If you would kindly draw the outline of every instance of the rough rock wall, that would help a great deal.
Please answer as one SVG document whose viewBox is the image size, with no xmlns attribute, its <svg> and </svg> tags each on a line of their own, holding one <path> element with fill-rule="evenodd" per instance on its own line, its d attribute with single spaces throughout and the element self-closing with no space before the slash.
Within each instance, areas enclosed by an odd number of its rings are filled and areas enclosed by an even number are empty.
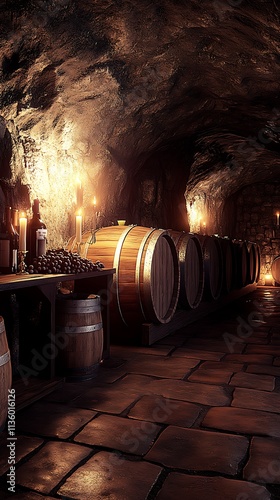
<svg viewBox="0 0 280 500">
<path fill-rule="evenodd" d="M 197 229 L 199 218 L 206 218 L 209 231 L 218 232 L 223 229 L 222 213 L 228 197 L 242 186 L 277 178 L 280 170 L 279 149 L 279 11 L 275 1 L 192 1 L 159 0 L 155 1 L 113 0 L 80 1 L 74 0 L 8 0 L 1 3 L 0 62 L 1 146 L 0 203 L 9 202 L 21 209 L 29 209 L 33 197 L 38 196 L 41 202 L 41 212 L 49 228 L 49 242 L 50 246 L 63 244 L 74 231 L 75 195 L 76 177 L 81 178 L 84 189 L 84 211 L 86 224 L 91 223 L 92 199 L 95 194 L 101 215 L 100 223 L 106 225 L 121 217 L 131 222 L 180 229 Z"/>
</svg>

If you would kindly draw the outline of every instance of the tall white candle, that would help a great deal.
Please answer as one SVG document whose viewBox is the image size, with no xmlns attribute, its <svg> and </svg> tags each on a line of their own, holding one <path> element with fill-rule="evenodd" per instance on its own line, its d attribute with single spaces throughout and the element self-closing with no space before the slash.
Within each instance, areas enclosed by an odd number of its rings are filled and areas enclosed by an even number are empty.
<svg viewBox="0 0 280 500">
<path fill-rule="evenodd" d="M 278 228 L 279 226 L 279 213 L 277 213 L 276 216 L 276 224 Z"/>
<path fill-rule="evenodd" d="M 27 219 L 24 213 L 20 215 L 19 222 L 19 251 L 24 252 L 26 251 L 26 239 L 27 223 Z"/>
<path fill-rule="evenodd" d="M 82 240 L 82 215 L 76 215 L 76 243 L 80 244 Z"/>
</svg>

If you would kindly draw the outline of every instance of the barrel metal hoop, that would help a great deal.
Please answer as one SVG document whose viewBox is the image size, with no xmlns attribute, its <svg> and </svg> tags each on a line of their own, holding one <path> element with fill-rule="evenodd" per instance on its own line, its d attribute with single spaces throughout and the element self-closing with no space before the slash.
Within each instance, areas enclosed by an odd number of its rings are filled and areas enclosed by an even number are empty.
<svg viewBox="0 0 280 500">
<path fill-rule="evenodd" d="M 5 365 L 6 364 L 10 361 L 10 351 L 8 350 L 7 352 L 0 356 L 0 367 Z"/>
<path fill-rule="evenodd" d="M 143 306 L 142 300 L 141 299 L 140 278 L 140 270 L 142 257 L 144 248 L 148 239 L 152 233 L 157 229 L 155 228 L 151 228 L 145 235 L 142 239 L 141 243 L 139 246 L 136 263 L 135 278 L 135 282 L 137 289 L 139 303 L 143 317 L 146 321 L 147 319 Z M 146 264 L 146 258 L 145 256 L 144 273 L 145 275 Z M 145 276 L 144 277 L 144 288 L 145 286 Z"/>
<path fill-rule="evenodd" d="M 125 320 L 122 312 L 120 303 L 119 284 L 119 270 L 120 256 L 124 241 L 125 240 L 127 235 L 136 225 L 130 225 L 122 232 L 117 244 L 115 251 L 113 265 L 114 268 L 116 268 L 116 272 L 113 277 L 113 280 L 115 284 L 116 291 L 116 295 L 119 312 L 123 322 L 124 322 L 126 326 L 128 326 L 127 322 Z"/>
<path fill-rule="evenodd" d="M 87 314 L 93 313 L 100 312 L 100 305 L 83 307 L 80 307 L 78 303 L 77 305 L 75 304 L 69 303 L 69 309 L 68 307 L 64 307 L 62 310 L 59 305 L 57 308 L 58 309 L 58 313 L 61 312 L 64 314 L 73 314 L 82 313 L 80 314 L 89 313 Z"/>
<path fill-rule="evenodd" d="M 98 324 L 82 326 L 78 325 L 72 326 L 57 326 L 57 331 L 59 331 L 59 333 L 75 334 L 86 333 L 95 331 L 100 330 L 104 327 L 102 323 L 96 323 Z"/>
</svg>

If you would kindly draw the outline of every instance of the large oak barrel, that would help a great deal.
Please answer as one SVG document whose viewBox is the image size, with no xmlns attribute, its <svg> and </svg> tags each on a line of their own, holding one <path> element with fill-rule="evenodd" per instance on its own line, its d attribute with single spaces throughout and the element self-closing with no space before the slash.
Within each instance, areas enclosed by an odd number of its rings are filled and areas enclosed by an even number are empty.
<svg viewBox="0 0 280 500">
<path fill-rule="evenodd" d="M 280 284 L 280 255 L 279 255 L 275 257 L 272 263 L 271 269 L 271 273 L 273 278 L 277 284 Z"/>
<path fill-rule="evenodd" d="M 180 270 L 180 280 L 179 303 L 183 308 L 192 309 L 197 308 L 203 298 L 204 280 L 203 257 L 201 244 L 199 239 L 195 234 L 170 230 L 168 230 L 175 244 L 178 255 Z"/>
<path fill-rule="evenodd" d="M 113 226 L 100 228 L 95 233 L 93 238 L 91 232 L 85 232 L 82 237 L 83 243 L 83 256 L 93 261 L 100 260 L 107 268 L 117 268 L 113 280 L 112 299 L 110 305 L 110 314 L 116 319 L 130 327 L 144 322 L 157 323 L 168 323 L 172 318 L 176 310 L 179 294 L 179 264 L 175 244 L 166 230 L 133 225 L 130 226 Z"/>
<path fill-rule="evenodd" d="M 247 242 L 248 256 L 248 262 L 247 277 L 247 281 L 250 285 L 256 281 L 257 267 L 257 251 L 256 244 L 252 242 Z"/>
<path fill-rule="evenodd" d="M 224 293 L 229 293 L 234 287 L 234 282 L 236 267 L 236 257 L 232 240 L 227 237 L 220 237 L 219 240 L 222 252 L 223 266 L 223 285 L 222 289 Z"/>
<path fill-rule="evenodd" d="M 70 294 L 59 297 L 56 301 L 56 326 L 57 344 L 59 347 L 59 351 L 56 361 L 56 370 L 58 375 L 64 376 L 69 380 L 86 380 L 95 376 L 102 359 L 103 347 L 103 326 L 101 312 L 100 297 L 97 295 L 88 296 L 81 294 Z"/>
<path fill-rule="evenodd" d="M 236 277 L 235 279 L 237 288 L 241 288 L 249 284 L 248 278 L 249 258 L 249 254 L 247 244 L 245 241 L 239 240 L 234 240 L 234 244 L 236 256 L 236 261 L 237 265 L 236 272 Z"/>
<path fill-rule="evenodd" d="M 222 252 L 219 240 L 217 237 L 211 236 L 198 235 L 202 245 L 203 257 L 205 282 L 204 283 L 204 298 L 208 300 L 216 300 L 220 297 L 222 289 L 223 281 L 223 259 Z"/>
<path fill-rule="evenodd" d="M 7 340 L 4 320 L 2 316 L 0 316 L 0 381 L 1 385 L 0 400 L 0 432 L 4 429 L 6 422 L 7 418 L 8 406 L 8 395 L 11 388 L 12 380 L 12 370 L 11 366 L 10 353 Z"/>
</svg>

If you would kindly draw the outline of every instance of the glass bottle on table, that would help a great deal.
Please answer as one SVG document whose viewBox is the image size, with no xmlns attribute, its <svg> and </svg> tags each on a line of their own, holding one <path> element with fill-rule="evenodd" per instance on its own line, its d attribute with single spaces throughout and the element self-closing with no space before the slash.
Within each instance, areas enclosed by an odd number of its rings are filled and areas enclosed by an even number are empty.
<svg viewBox="0 0 280 500">
<path fill-rule="evenodd" d="M 46 225 L 41 219 L 40 214 L 39 204 L 39 200 L 35 199 L 33 203 L 32 210 L 33 214 L 31 220 L 29 221 L 28 228 L 29 237 L 28 239 L 29 243 L 28 250 L 28 260 L 29 264 L 33 264 L 33 259 L 37 257 L 46 253 L 47 230 Z"/>
</svg>

